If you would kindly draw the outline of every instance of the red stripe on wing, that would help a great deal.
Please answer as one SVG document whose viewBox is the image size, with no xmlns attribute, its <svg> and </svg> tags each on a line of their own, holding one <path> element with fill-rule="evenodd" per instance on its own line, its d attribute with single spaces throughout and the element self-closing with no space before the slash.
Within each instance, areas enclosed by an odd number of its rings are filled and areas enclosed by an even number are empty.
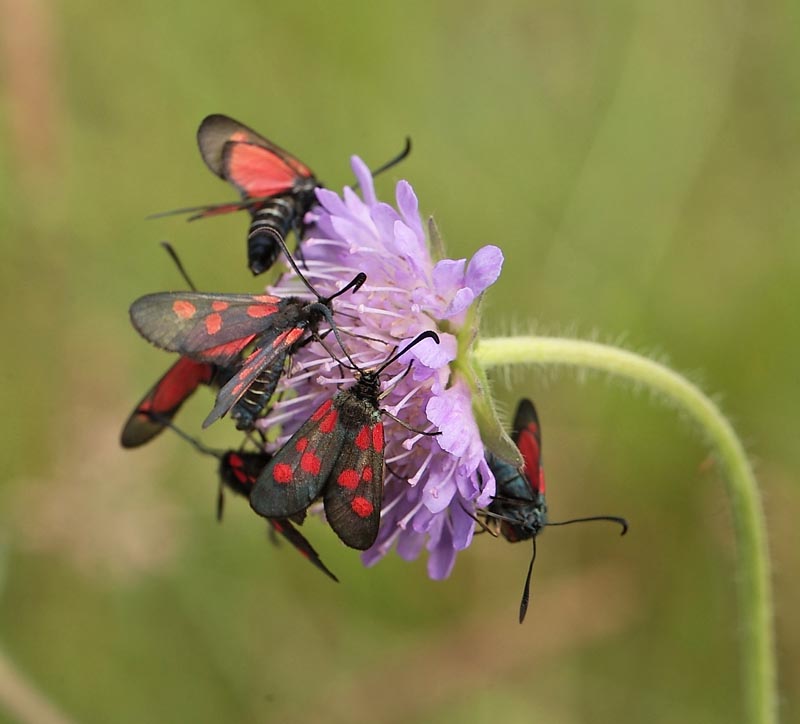
<svg viewBox="0 0 800 724">
<path fill-rule="evenodd" d="M 210 364 L 196 361 L 182 356 L 156 383 L 141 400 L 125 424 L 121 436 L 122 447 L 130 448 L 139 446 L 147 442 L 160 433 L 166 426 L 166 421 L 172 420 L 182 405 L 195 391 L 202 384 L 211 384 L 215 373 L 215 367 Z M 154 419 L 153 415 L 157 415 L 160 419 Z"/>
</svg>

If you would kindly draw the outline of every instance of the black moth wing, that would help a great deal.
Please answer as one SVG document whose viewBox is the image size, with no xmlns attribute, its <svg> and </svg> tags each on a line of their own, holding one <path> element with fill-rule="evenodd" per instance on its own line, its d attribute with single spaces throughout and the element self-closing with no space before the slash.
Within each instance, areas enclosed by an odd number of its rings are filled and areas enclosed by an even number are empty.
<svg viewBox="0 0 800 724">
<path fill-rule="evenodd" d="M 532 402 L 528 398 L 524 398 L 519 401 L 514 420 L 512 435 L 512 439 L 518 446 L 522 432 L 526 432 L 532 433 L 541 449 L 541 429 L 537 412 Z"/>
<path fill-rule="evenodd" d="M 302 555 L 311 563 L 334 581 L 338 583 L 338 579 L 324 564 L 316 551 L 310 543 L 292 524 L 288 519 L 280 518 L 282 519 L 268 519 L 269 523 L 275 531 L 279 533 Z"/>
<path fill-rule="evenodd" d="M 358 428 L 345 428 L 342 450 L 331 472 L 324 494 L 324 502 L 326 517 L 331 527 L 347 546 L 364 551 L 373 544 L 379 533 L 384 474 L 383 427 L 379 410 L 365 401 L 352 399 L 347 404 L 357 404 L 363 408 L 362 414 L 367 420 Z"/>
<path fill-rule="evenodd" d="M 320 494 L 340 453 L 344 440 L 336 423 L 337 413 L 332 404 L 332 400 L 326 400 L 273 457 L 266 469 L 262 472 L 250 497 L 251 507 L 260 515 L 270 518 L 283 518 L 290 517 L 308 507 Z"/>
<path fill-rule="evenodd" d="M 138 447 L 148 442 L 163 431 L 175 416 L 183 404 L 196 390 L 201 384 L 212 385 L 220 373 L 214 365 L 196 361 L 186 357 L 180 357 L 144 396 L 136 406 L 123 427 L 120 440 L 122 446 L 126 448 Z"/>
<path fill-rule="evenodd" d="M 142 296 L 131 305 L 130 315 L 133 326 L 140 334 L 157 347 L 225 365 L 233 360 L 255 336 L 276 327 L 281 328 L 292 326 L 299 315 L 301 307 L 293 297 L 281 298 L 268 295 L 244 295 L 189 292 L 163 292 Z"/>
<path fill-rule="evenodd" d="M 228 382 L 219 390 L 214 407 L 202 424 L 204 428 L 209 426 L 225 414 L 245 395 L 250 387 L 259 379 L 263 379 L 262 373 L 269 371 L 269 389 L 262 390 L 263 400 L 263 408 L 272 396 L 284 367 L 288 352 L 288 347 L 285 343 L 274 346 L 271 342 L 279 341 L 280 334 L 273 340 L 268 340 L 266 345 L 254 350 Z"/>
</svg>

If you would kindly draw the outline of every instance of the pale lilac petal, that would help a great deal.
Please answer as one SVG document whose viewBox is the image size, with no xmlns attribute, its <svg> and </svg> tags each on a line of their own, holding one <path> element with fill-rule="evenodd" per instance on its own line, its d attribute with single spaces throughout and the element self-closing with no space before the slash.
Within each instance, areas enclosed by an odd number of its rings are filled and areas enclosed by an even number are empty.
<svg viewBox="0 0 800 724">
<path fill-rule="evenodd" d="M 426 485 L 423 491 L 423 502 L 430 512 L 435 513 L 439 513 L 447 508 L 455 495 L 457 488 L 455 482 L 452 478 L 448 478 Z"/>
<path fill-rule="evenodd" d="M 409 351 L 409 356 L 415 357 L 423 366 L 433 369 L 438 369 L 447 365 L 451 362 L 456 359 L 458 341 L 453 334 L 439 333 L 440 344 L 437 345 L 433 340 L 426 340 L 420 343 Z"/>
<path fill-rule="evenodd" d="M 497 246 L 487 245 L 478 250 L 469 262 L 466 273 L 465 285 L 473 291 L 475 296 L 479 295 L 499 278 L 504 260 L 502 252 Z"/>
<path fill-rule="evenodd" d="M 417 198 L 410 184 L 403 180 L 397 183 L 396 192 L 396 199 L 399 210 L 405 222 L 414 232 L 419 242 L 419 247 L 424 259 L 427 255 L 427 248 L 425 240 L 425 236 L 419 212 L 419 207 Z"/>
<path fill-rule="evenodd" d="M 441 580 L 449 576 L 455 563 L 456 550 L 453 544 L 452 534 L 448 526 L 444 526 L 437 545 L 430 551 L 428 562 L 428 573 L 430 577 L 435 580 Z"/>
<path fill-rule="evenodd" d="M 468 288 L 461 288 L 455 295 L 448 306 L 443 315 L 444 318 L 449 318 L 460 314 L 472 304 L 475 298 L 474 292 Z"/>
<path fill-rule="evenodd" d="M 319 213 L 318 216 L 323 217 L 327 215 L 329 218 L 342 217 L 349 217 L 349 212 L 344 202 L 338 194 L 328 189 L 319 187 L 315 189 L 315 194 L 320 205 L 327 214 Z"/>
<path fill-rule="evenodd" d="M 455 550 L 463 550 L 467 548 L 472 540 L 475 528 L 475 524 L 473 518 L 466 512 L 465 508 L 470 504 L 462 502 L 460 505 L 455 505 L 451 507 L 451 512 L 453 528 L 453 541 Z"/>
<path fill-rule="evenodd" d="M 351 158 L 351 167 L 361 190 L 364 201 L 367 205 L 373 205 L 377 202 L 372 173 L 368 167 L 360 157 L 354 155 Z"/>
<path fill-rule="evenodd" d="M 466 259 L 453 260 L 449 259 L 443 259 L 435 264 L 433 271 L 433 286 L 436 293 L 442 297 L 448 299 L 460 289 L 465 286 L 464 282 L 465 278 Z"/>
</svg>

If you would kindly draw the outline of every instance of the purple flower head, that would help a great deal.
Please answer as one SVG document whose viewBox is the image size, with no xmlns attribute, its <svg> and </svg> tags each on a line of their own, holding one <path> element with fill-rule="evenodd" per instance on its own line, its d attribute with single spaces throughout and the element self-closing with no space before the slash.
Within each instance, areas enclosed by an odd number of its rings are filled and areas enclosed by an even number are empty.
<svg viewBox="0 0 800 724">
<path fill-rule="evenodd" d="M 384 414 L 386 471 L 380 532 L 376 543 L 362 555 L 367 566 L 376 562 L 393 547 L 408 561 L 427 548 L 429 576 L 439 579 L 450 575 L 457 552 L 471 544 L 474 521 L 467 512 L 488 504 L 495 491 L 494 478 L 485 461 L 484 448 L 472 410 L 472 389 L 462 373 L 472 338 L 477 299 L 499 277 L 504 257 L 496 246 L 483 246 L 470 260 L 432 259 L 416 196 L 407 181 L 397 183 L 396 208 L 377 200 L 370 172 L 358 157 L 351 160 L 363 197 L 346 187 L 341 197 L 328 189 L 317 189 L 318 205 L 305 220 L 313 225 L 301 248 L 307 279 L 324 296 L 337 291 L 361 271 L 368 281 L 355 293 L 348 292 L 334 301 L 336 323 L 352 360 L 363 370 L 381 365 L 395 349 L 428 329 L 438 333 L 441 344 L 426 339 L 383 372 L 381 407 L 417 431 L 441 431 L 437 437 L 411 431 Z M 264 422 L 265 426 L 281 425 L 280 445 L 306 420 L 321 402 L 353 378 L 316 341 L 298 350 L 291 370 L 281 383 L 286 391 Z M 268 291 L 280 295 L 308 296 L 305 288 L 292 273 L 285 275 Z M 325 344 L 339 354 L 331 334 Z"/>
</svg>

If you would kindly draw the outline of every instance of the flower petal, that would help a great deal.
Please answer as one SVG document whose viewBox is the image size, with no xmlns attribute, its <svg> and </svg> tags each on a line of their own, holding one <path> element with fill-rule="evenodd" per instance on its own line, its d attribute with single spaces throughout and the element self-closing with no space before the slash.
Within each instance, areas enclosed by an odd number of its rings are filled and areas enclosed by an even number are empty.
<svg viewBox="0 0 800 724">
<path fill-rule="evenodd" d="M 487 245 L 478 250 L 469 262 L 466 273 L 465 284 L 478 296 L 498 279 L 502 269 L 504 258 L 502 251 L 498 247 L 491 245 Z"/>
</svg>

